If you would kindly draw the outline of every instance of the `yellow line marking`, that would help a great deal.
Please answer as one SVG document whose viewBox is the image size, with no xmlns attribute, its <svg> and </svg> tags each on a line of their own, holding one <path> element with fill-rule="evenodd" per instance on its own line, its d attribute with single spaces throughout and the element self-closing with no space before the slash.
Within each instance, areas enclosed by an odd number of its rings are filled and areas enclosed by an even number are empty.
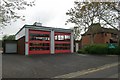
<svg viewBox="0 0 120 80">
<path fill-rule="evenodd" d="M 120 63 L 114 63 L 110 64 L 107 64 L 96 68 L 92 68 L 85 70 L 74 72 L 62 75 L 53 77 L 54 78 L 74 78 L 79 76 L 84 75 L 95 72 L 106 69 L 116 66 L 120 65 L 118 64 Z"/>
</svg>

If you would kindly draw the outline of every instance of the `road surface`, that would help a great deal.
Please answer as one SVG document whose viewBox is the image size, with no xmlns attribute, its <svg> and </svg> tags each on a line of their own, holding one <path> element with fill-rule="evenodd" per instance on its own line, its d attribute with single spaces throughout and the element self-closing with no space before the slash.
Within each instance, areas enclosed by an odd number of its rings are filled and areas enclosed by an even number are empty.
<svg viewBox="0 0 120 80">
<path fill-rule="evenodd" d="M 91 77 L 104 78 L 113 77 L 117 78 L 118 68 L 116 67 L 118 67 L 116 63 L 118 63 L 118 56 L 107 56 L 105 55 L 101 56 L 95 55 L 91 55 L 73 54 L 65 54 L 47 55 L 37 55 L 29 56 L 13 54 L 3 54 L 2 59 L 3 64 L 2 67 L 2 77 L 5 78 L 53 78 L 55 77 L 64 75 L 73 73 L 74 76 L 75 74 L 75 78 L 83 78 L 81 77 L 87 78 Z M 90 73 L 83 75 L 78 75 L 79 73 L 77 75 L 76 77 L 76 72 L 81 72 L 81 71 L 85 71 Z M 102 67 L 104 68 L 101 68 Z M 92 70 L 94 71 L 91 71 Z"/>
<path fill-rule="evenodd" d="M 74 72 L 62 75 L 54 77 L 55 78 L 119 78 L 118 74 L 119 76 L 118 67 L 118 63 L 111 63 L 113 64 L 108 64 L 94 68 L 90 68 L 85 70 Z"/>
</svg>

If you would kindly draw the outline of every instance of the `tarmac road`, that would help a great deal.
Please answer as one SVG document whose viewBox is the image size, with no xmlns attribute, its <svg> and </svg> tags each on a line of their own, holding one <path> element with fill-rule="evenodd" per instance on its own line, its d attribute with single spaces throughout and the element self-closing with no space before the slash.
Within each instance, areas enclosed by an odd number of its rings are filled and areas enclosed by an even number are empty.
<svg viewBox="0 0 120 80">
<path fill-rule="evenodd" d="M 95 72 L 84 75 L 76 77 L 78 78 L 119 78 L 118 75 L 118 66 L 113 67 L 109 68 L 108 68 L 104 70 L 102 70 Z"/>
<path fill-rule="evenodd" d="M 66 74 L 54 77 L 55 78 L 118 78 L 119 77 L 118 74 L 119 76 L 118 72 L 119 74 L 118 69 L 118 63 L 111 63 L 113 64 L 109 64 L 101 66 L 94 68 L 90 68 L 86 70 L 79 71 Z"/>
<path fill-rule="evenodd" d="M 90 55 L 72 54 L 65 54 L 47 55 L 37 55 L 29 56 L 13 54 L 4 54 L 2 58 L 3 65 L 1 66 L 3 67 L 2 70 L 3 71 L 2 76 L 4 78 L 51 78 L 62 75 L 67 74 L 74 72 L 85 70 L 92 68 L 94 68 L 108 64 L 112 64 L 118 62 L 118 56 L 106 56 Z M 101 78 L 106 77 L 104 78 L 109 77 L 109 75 L 114 75 L 118 73 L 116 72 L 118 68 L 117 68 L 118 66 L 114 67 L 111 67 L 111 69 L 105 70 L 107 76 L 102 75 L 102 76 L 97 76 Z M 93 73 L 90 75 L 86 76 L 82 76 L 83 77 L 90 77 L 92 75 L 97 75 L 95 71 L 95 74 Z M 77 76 L 77 77 L 81 77 L 81 76 Z M 103 71 L 102 69 L 101 73 Z M 99 75 L 99 73 L 97 74 Z M 110 73 L 111 71 L 111 74 Z"/>
</svg>

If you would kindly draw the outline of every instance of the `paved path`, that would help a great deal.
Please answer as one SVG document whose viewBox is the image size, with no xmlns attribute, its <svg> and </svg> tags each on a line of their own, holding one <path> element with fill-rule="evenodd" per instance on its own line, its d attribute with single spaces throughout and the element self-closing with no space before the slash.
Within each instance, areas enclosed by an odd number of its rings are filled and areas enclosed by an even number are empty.
<svg viewBox="0 0 120 80">
<path fill-rule="evenodd" d="M 74 72 L 85 70 L 102 66 L 108 64 L 110 64 L 118 62 L 118 56 L 98 56 L 88 55 L 72 54 L 65 54 L 49 55 L 40 55 L 28 56 L 22 55 L 8 54 L 4 54 L 2 58 L 3 62 L 3 75 L 2 73 L 3 78 L 48 78 L 62 75 L 67 74 Z"/>
</svg>

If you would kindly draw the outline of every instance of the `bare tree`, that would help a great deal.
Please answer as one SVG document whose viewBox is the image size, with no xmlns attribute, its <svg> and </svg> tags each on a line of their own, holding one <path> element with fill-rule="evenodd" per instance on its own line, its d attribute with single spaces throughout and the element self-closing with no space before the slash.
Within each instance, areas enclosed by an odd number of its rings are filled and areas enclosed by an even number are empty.
<svg viewBox="0 0 120 80">
<path fill-rule="evenodd" d="M 75 4 L 74 8 L 72 8 L 66 12 L 66 16 L 67 15 L 71 17 L 65 22 L 68 23 L 74 23 L 78 28 L 83 30 L 83 28 L 85 32 L 86 31 L 90 28 L 92 28 L 92 25 L 96 24 L 94 23 L 98 23 L 102 26 L 106 26 L 111 27 L 117 30 L 119 29 L 117 27 L 118 23 L 119 19 L 120 21 L 120 17 L 118 13 L 119 12 L 120 12 L 117 7 L 118 7 L 118 4 L 120 3 L 116 2 L 84 2 L 76 1 L 74 2 Z M 91 39 L 93 39 L 94 36 L 91 30 Z M 95 42 L 90 42 L 93 43 Z M 90 40 L 92 41 L 94 40 Z"/>
<path fill-rule="evenodd" d="M 5 26 L 12 21 L 16 21 L 18 19 L 22 19 L 23 20 L 25 16 L 24 15 L 22 16 L 18 15 L 17 12 L 18 10 L 22 10 L 26 9 L 27 6 L 30 6 L 31 7 L 35 5 L 34 1 L 35 3 L 35 0 L 30 2 L 23 0 L 1 0 L 0 3 L 0 24 L 1 28 L 3 26 Z"/>
</svg>

